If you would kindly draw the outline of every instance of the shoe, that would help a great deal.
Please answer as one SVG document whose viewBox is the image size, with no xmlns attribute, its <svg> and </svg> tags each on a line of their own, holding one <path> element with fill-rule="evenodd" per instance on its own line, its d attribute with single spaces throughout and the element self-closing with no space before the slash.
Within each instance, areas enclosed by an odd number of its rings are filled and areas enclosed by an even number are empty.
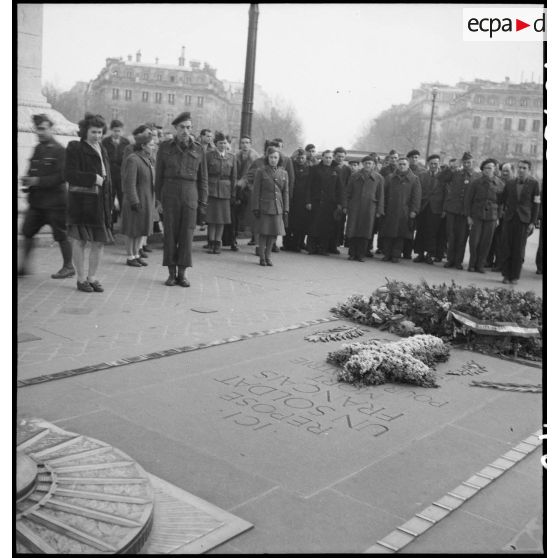
<svg viewBox="0 0 558 558">
<path fill-rule="evenodd" d="M 425 263 L 433 266 L 434 262 L 431 256 L 426 256 L 424 260 Z"/>
<path fill-rule="evenodd" d="M 90 285 L 88 281 L 84 281 L 84 282 L 77 281 L 77 289 L 80 291 L 89 293 L 94 291 L 93 287 Z"/>
<path fill-rule="evenodd" d="M 384 256 L 381 260 L 381 261 L 386 262 L 387 262 L 391 261 L 391 257 L 387 256 Z"/>
<path fill-rule="evenodd" d="M 216 254 L 221 254 L 221 242 L 219 241 L 214 241 L 213 246 L 213 253 Z"/>
<path fill-rule="evenodd" d="M 439 257 L 435 257 L 437 258 L 434 258 L 434 262 L 439 263 L 441 263 L 443 259 L 444 258 Z"/>
<path fill-rule="evenodd" d="M 260 259 L 259 265 L 262 266 L 266 267 L 264 266 L 266 266 L 266 262 L 265 259 Z"/>
<path fill-rule="evenodd" d="M 362 258 L 358 257 L 354 259 L 356 260 L 354 261 L 362 262 L 366 261 Z"/>
<path fill-rule="evenodd" d="M 475 271 L 479 273 L 484 274 L 486 273 L 486 270 L 483 268 L 476 268 L 476 270 Z"/>
<path fill-rule="evenodd" d="M 463 265 L 461 264 L 456 264 L 455 267 L 456 270 L 463 270 Z"/>
<path fill-rule="evenodd" d="M 475 268 L 471 266 L 470 265 L 467 269 L 468 272 L 474 272 L 475 270 Z"/>
<path fill-rule="evenodd" d="M 378 250 L 377 248 L 375 254 L 379 254 L 379 255 L 383 254 L 383 251 L 382 250 L 378 248 Z"/>
<path fill-rule="evenodd" d="M 410 259 L 408 260 L 412 259 L 412 256 L 409 254 L 404 254 L 403 257 L 403 259 Z"/>
<path fill-rule="evenodd" d="M 212 247 L 210 242 L 209 242 L 203 246 L 202 249 L 206 250 L 210 250 L 211 251 L 208 253 L 212 253 Z"/>
<path fill-rule="evenodd" d="M 249 246 L 255 246 L 256 244 L 254 240 L 250 240 L 247 244 Z"/>
<path fill-rule="evenodd" d="M 508 278 L 504 277 L 503 281 L 501 282 L 505 284 L 509 284 L 510 282 L 510 280 Z"/>
<path fill-rule="evenodd" d="M 502 270 L 503 269 L 499 266 L 495 266 L 490 270 L 493 272 L 501 272 Z"/>
<path fill-rule="evenodd" d="M 278 249 L 280 249 L 280 251 L 286 251 L 288 250 L 284 247 L 286 246 L 282 246 Z"/>
<path fill-rule="evenodd" d="M 371 252 L 367 252 L 366 257 L 369 258 L 374 258 L 374 254 Z"/>
<path fill-rule="evenodd" d="M 102 286 L 99 281 L 95 280 L 96 281 L 89 282 L 89 284 L 95 292 L 104 292 L 104 288 Z"/>
<path fill-rule="evenodd" d="M 176 279 L 176 276 L 170 274 L 165 282 L 166 287 L 167 286 L 173 286 L 177 283 L 175 283 Z"/>
<path fill-rule="evenodd" d="M 272 260 L 268 259 L 266 261 L 266 266 L 273 266 Z"/>
<path fill-rule="evenodd" d="M 141 248 L 144 252 L 152 252 L 152 249 L 148 246 L 146 245 Z"/>
<path fill-rule="evenodd" d="M 414 258 L 413 261 L 413 262 L 417 263 L 421 263 L 426 261 L 426 259 L 424 255 L 420 254 Z"/>
<path fill-rule="evenodd" d="M 328 256 L 330 255 L 328 251 L 324 250 L 319 250 L 318 249 L 317 254 L 323 256 Z"/>
<path fill-rule="evenodd" d="M 136 260 L 140 265 L 141 266 L 149 266 L 147 265 L 149 264 L 140 258 L 136 258 Z"/>
<path fill-rule="evenodd" d="M 349 255 L 347 259 L 351 261 L 355 260 L 357 258 L 353 257 L 355 256 Z"/>
<path fill-rule="evenodd" d="M 188 279 L 183 276 L 177 276 L 175 282 L 176 285 L 184 287 L 190 287 L 190 283 Z"/>
<path fill-rule="evenodd" d="M 74 268 L 62 267 L 59 271 L 54 274 L 51 275 L 51 278 L 58 279 L 62 279 L 66 278 L 73 277 L 76 273 Z"/>
<path fill-rule="evenodd" d="M 230 249 L 232 250 L 230 251 L 235 251 L 235 252 L 239 250 L 237 243 L 233 243 L 235 244 L 232 244 Z"/>
<path fill-rule="evenodd" d="M 279 248 L 275 245 L 277 244 L 273 244 L 272 251 L 273 253 L 277 253 L 279 252 Z"/>
<path fill-rule="evenodd" d="M 256 246 L 255 251 L 255 255 L 259 257 L 259 248 L 260 247 Z"/>
<path fill-rule="evenodd" d="M 391 258 L 391 262 L 394 263 L 399 263 L 400 261 L 400 259 L 398 258 Z"/>
<path fill-rule="evenodd" d="M 141 249 L 140 248 L 139 253 L 140 258 L 148 258 L 148 254 L 144 251 Z"/>
<path fill-rule="evenodd" d="M 518 280 L 516 279 L 511 279 L 510 282 L 510 284 L 515 285 L 517 285 L 518 284 Z"/>
<path fill-rule="evenodd" d="M 341 252 L 336 248 L 337 249 L 330 250 L 329 253 L 332 254 L 339 255 Z"/>
<path fill-rule="evenodd" d="M 140 264 L 139 259 L 127 259 L 126 261 L 126 265 L 133 267 L 142 267 L 141 262 Z"/>
<path fill-rule="evenodd" d="M 443 267 L 446 268 L 453 268 L 454 266 L 455 265 L 451 262 L 446 262 Z"/>
</svg>

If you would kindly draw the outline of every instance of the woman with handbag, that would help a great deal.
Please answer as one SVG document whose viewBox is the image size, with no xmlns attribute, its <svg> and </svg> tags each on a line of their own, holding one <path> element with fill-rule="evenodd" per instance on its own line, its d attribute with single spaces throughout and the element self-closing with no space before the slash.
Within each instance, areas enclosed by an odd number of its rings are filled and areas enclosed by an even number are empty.
<svg viewBox="0 0 558 558">
<path fill-rule="evenodd" d="M 152 156 L 155 146 L 155 141 L 148 127 L 142 124 L 133 133 L 135 141 L 132 154 L 125 159 L 122 174 L 123 192 L 122 221 L 121 233 L 127 236 L 127 258 L 126 265 L 134 267 L 141 267 L 149 265 L 140 257 L 143 238 L 152 234 L 153 228 L 154 196 L 154 177 L 155 173 Z"/>
<path fill-rule="evenodd" d="M 83 292 L 103 292 L 103 288 L 96 276 L 105 243 L 114 241 L 111 229 L 112 223 L 111 213 L 112 205 L 112 197 L 109 159 L 106 150 L 101 144 L 101 140 L 106 130 L 106 124 L 103 116 L 86 113 L 84 119 L 78 122 L 80 141 L 71 141 L 66 148 L 65 179 L 69 183 L 68 194 L 68 235 L 73 241 L 73 259 L 77 274 L 77 289 Z M 90 247 L 87 275 L 85 271 L 86 247 Z"/>
<path fill-rule="evenodd" d="M 280 156 L 280 150 L 276 147 L 268 147 L 266 151 L 265 166 L 256 171 L 252 195 L 252 208 L 255 218 L 256 233 L 259 237 L 259 253 L 261 266 L 273 266 L 270 258 L 272 247 L 278 235 L 285 235 L 284 219 L 288 218 L 289 204 L 289 192 L 288 175 L 284 168 L 278 167 Z"/>
</svg>

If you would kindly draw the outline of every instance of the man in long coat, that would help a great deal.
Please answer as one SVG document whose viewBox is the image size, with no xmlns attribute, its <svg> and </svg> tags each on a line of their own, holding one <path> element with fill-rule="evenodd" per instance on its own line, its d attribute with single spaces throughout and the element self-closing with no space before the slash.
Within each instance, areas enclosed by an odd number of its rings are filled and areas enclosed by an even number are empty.
<svg viewBox="0 0 558 558">
<path fill-rule="evenodd" d="M 533 233 L 539 212 L 540 202 L 540 188 L 537 180 L 530 176 L 531 163 L 525 159 L 518 162 L 518 177 L 507 182 L 502 195 L 502 202 L 504 206 L 502 240 L 502 273 L 504 283 L 516 284 L 519 278 L 524 258 L 527 237 Z"/>
<path fill-rule="evenodd" d="M 349 241 L 349 260 L 363 262 L 367 252 L 368 241 L 372 238 L 372 234 L 374 227 L 375 219 L 384 214 L 384 178 L 378 173 L 374 172 L 375 162 L 373 157 L 365 156 L 362 160 L 363 168 L 350 176 L 343 198 L 343 209 L 347 217 L 346 235 Z"/>
<path fill-rule="evenodd" d="M 176 131 L 174 139 L 165 141 L 160 144 L 157 156 L 155 186 L 156 199 L 161 201 L 165 218 L 163 265 L 169 268 L 169 276 L 165 284 L 170 287 L 175 284 L 185 287 L 191 286 L 186 274 L 187 268 L 192 267 L 192 244 L 196 222 L 203 222 L 208 196 L 208 177 L 205 151 L 199 143 L 189 134 L 192 127 L 190 112 L 185 112 L 178 115 L 172 123 Z"/>
<path fill-rule="evenodd" d="M 312 213 L 311 240 L 308 252 L 327 256 L 337 250 L 336 241 L 336 227 L 337 221 L 336 217 L 342 215 L 342 184 L 337 170 L 333 164 L 333 154 L 331 150 L 323 151 L 321 163 L 310 168 L 309 185 L 307 196 L 307 209 Z"/>
<path fill-rule="evenodd" d="M 384 243 L 383 247 L 384 255 L 382 261 L 398 262 L 402 252 L 404 239 L 412 239 L 414 227 L 414 221 L 420 208 L 421 196 L 421 188 L 419 180 L 409 169 L 409 161 L 405 158 L 399 158 L 398 163 L 398 170 L 388 176 L 385 185 L 385 214 L 381 232 Z"/>
<path fill-rule="evenodd" d="M 433 264 L 436 250 L 438 232 L 441 225 L 445 192 L 445 185 L 440 182 L 438 178 L 440 163 L 440 158 L 438 154 L 433 154 L 428 157 L 428 161 L 429 170 L 419 174 L 419 179 L 421 186 L 421 208 L 416 220 L 417 230 L 414 245 L 414 250 L 418 255 L 415 257 L 414 262 L 424 262 L 428 264 Z"/>
<path fill-rule="evenodd" d="M 334 158 L 333 164 L 337 169 L 341 183 L 342 192 L 346 190 L 349 179 L 352 174 L 351 168 L 346 159 L 347 154 L 345 149 L 342 147 L 336 147 L 333 152 Z M 334 252 L 338 254 L 340 253 L 336 246 L 343 246 L 345 239 L 345 231 L 346 217 L 344 213 L 343 213 L 336 226 L 336 244 Z"/>
</svg>

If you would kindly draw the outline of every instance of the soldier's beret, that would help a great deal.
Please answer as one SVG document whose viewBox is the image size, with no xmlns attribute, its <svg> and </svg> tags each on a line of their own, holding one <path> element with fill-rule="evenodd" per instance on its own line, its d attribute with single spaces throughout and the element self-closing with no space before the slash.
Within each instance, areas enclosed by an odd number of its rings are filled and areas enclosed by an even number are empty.
<svg viewBox="0 0 558 558">
<path fill-rule="evenodd" d="M 221 132 L 217 131 L 214 136 L 214 143 L 216 143 L 220 141 L 225 141 L 226 139 L 225 135 Z"/>
<path fill-rule="evenodd" d="M 420 156 L 420 152 L 416 149 L 412 149 L 414 150 L 409 151 L 406 156 L 408 157 L 412 157 L 416 155 L 419 156 Z"/>
<path fill-rule="evenodd" d="M 427 158 L 427 162 L 431 161 L 433 159 L 440 159 L 440 155 L 436 154 L 432 154 Z"/>
<path fill-rule="evenodd" d="M 367 155 L 361 159 L 361 163 L 368 162 L 366 161 L 371 161 L 376 162 L 375 158 L 370 155 Z"/>
<path fill-rule="evenodd" d="M 170 123 L 174 126 L 178 126 L 177 125 L 184 121 L 191 120 L 191 116 L 190 112 L 184 112 L 180 114 Z"/>
<path fill-rule="evenodd" d="M 466 151 L 466 152 L 463 153 L 462 160 L 468 160 L 473 159 L 473 157 L 471 153 Z"/>
<path fill-rule="evenodd" d="M 54 123 L 46 114 L 42 113 L 38 114 L 32 115 L 32 119 L 35 126 L 39 126 L 42 122 L 48 122 L 53 127 Z"/>
</svg>

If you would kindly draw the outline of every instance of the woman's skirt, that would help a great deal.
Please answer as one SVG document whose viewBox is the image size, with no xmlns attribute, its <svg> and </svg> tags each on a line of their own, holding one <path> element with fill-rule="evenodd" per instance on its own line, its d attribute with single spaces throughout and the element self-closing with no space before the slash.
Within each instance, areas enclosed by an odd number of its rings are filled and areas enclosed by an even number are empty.
<svg viewBox="0 0 558 558">
<path fill-rule="evenodd" d="M 206 222 L 209 224 L 231 224 L 231 216 L 230 199 L 222 199 L 209 196 L 208 200 L 208 204 L 206 212 Z"/>
<path fill-rule="evenodd" d="M 68 226 L 67 233 L 68 237 L 78 240 L 86 241 L 107 243 L 111 244 L 114 243 L 114 238 L 112 232 L 106 226 L 99 226 L 81 225 L 71 224 Z"/>
<path fill-rule="evenodd" d="M 254 219 L 257 234 L 264 235 L 274 236 L 279 235 L 285 235 L 285 230 L 284 223 L 282 215 L 269 215 L 263 214 L 259 218 Z"/>
</svg>

